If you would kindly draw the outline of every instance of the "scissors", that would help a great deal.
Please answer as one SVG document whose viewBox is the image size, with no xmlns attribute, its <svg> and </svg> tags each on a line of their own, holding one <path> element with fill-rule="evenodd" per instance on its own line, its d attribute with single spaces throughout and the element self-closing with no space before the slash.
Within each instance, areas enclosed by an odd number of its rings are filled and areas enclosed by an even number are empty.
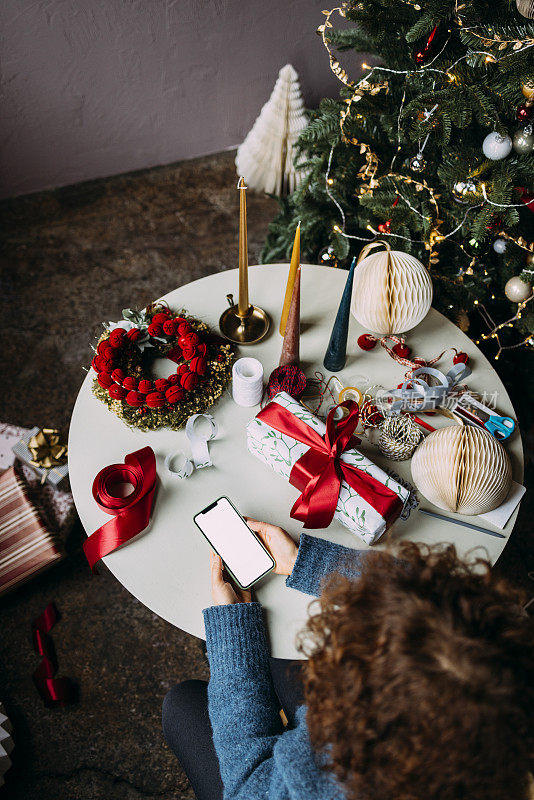
<svg viewBox="0 0 534 800">
<path fill-rule="evenodd" d="M 507 439 L 515 431 L 516 422 L 510 417 L 500 415 L 495 411 L 484 405 L 471 396 L 459 401 L 454 411 L 465 419 L 466 422 L 484 427 L 494 438 L 501 441 Z"/>
</svg>

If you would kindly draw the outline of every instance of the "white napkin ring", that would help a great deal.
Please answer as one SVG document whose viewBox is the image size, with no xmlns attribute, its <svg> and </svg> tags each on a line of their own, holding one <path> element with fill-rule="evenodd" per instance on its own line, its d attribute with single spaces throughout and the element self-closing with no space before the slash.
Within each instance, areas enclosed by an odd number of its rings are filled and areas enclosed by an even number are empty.
<svg viewBox="0 0 534 800">
<path fill-rule="evenodd" d="M 191 449 L 194 465 L 198 470 L 212 465 L 207 443 L 218 435 L 218 426 L 212 415 L 208 414 L 194 414 L 188 419 L 185 429 L 186 434 L 190 441 Z M 205 429 L 209 426 L 208 430 Z"/>
<path fill-rule="evenodd" d="M 181 479 L 188 478 L 192 473 L 194 468 L 191 459 L 188 458 L 183 451 L 177 451 L 166 456 L 164 463 L 165 468 L 173 477 Z"/>
</svg>

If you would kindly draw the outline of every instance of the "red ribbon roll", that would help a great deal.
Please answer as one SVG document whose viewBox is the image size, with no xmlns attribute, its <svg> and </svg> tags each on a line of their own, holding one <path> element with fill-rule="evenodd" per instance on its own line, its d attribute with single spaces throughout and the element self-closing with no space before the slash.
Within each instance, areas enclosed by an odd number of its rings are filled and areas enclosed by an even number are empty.
<svg viewBox="0 0 534 800">
<path fill-rule="evenodd" d="M 309 446 L 309 450 L 294 464 L 288 481 L 301 492 L 291 511 L 291 517 L 300 521 L 308 528 L 323 528 L 330 524 L 334 516 L 341 484 L 344 480 L 385 519 L 387 526 L 396 519 L 402 509 L 403 503 L 395 492 L 370 475 L 359 470 L 355 466 L 342 462 L 340 456 L 354 445 L 353 435 L 358 423 L 359 409 L 353 400 L 338 405 L 345 406 L 350 414 L 336 425 L 335 414 L 337 406 L 330 410 L 327 418 L 325 439 L 303 421 L 275 402 L 269 403 L 256 417 L 281 433 Z"/>
<path fill-rule="evenodd" d="M 84 543 L 83 548 L 91 569 L 102 558 L 143 531 L 148 525 L 154 500 L 156 484 L 156 464 L 154 452 L 151 447 L 146 447 L 126 456 L 124 464 L 113 464 L 101 470 L 95 478 L 92 489 L 94 499 L 102 510 L 114 517 L 91 535 Z M 125 497 L 118 497 L 112 490 L 122 484 L 131 484 L 134 490 Z"/>
<path fill-rule="evenodd" d="M 35 650 L 43 659 L 33 674 L 33 680 L 40 695 L 47 707 L 62 706 L 70 704 L 74 701 L 76 693 L 76 686 L 68 677 L 58 678 L 54 677 L 57 671 L 57 663 L 53 641 L 49 633 L 59 619 L 59 613 L 54 603 L 49 603 L 41 615 L 32 622 Z"/>
</svg>

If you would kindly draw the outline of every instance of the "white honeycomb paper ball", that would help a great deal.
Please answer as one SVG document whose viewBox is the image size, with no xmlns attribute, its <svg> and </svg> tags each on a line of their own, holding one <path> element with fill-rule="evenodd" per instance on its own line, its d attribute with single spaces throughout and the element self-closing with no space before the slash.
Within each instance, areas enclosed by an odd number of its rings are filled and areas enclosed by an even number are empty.
<svg viewBox="0 0 534 800">
<path fill-rule="evenodd" d="M 398 334 L 411 330 L 425 318 L 431 306 L 433 290 L 430 275 L 421 262 L 414 257 L 401 251 L 387 251 L 382 251 L 366 256 L 357 266 L 354 276 L 352 303 L 352 313 L 361 325 L 370 331 L 379 335 Z"/>
<path fill-rule="evenodd" d="M 503 503 L 509 492 L 512 478 L 510 460 L 503 446 L 486 431 L 476 427 L 454 425 L 431 432 L 416 450 L 411 461 L 412 478 L 420 493 L 439 508 L 465 515 L 477 515 L 491 511 Z"/>
</svg>

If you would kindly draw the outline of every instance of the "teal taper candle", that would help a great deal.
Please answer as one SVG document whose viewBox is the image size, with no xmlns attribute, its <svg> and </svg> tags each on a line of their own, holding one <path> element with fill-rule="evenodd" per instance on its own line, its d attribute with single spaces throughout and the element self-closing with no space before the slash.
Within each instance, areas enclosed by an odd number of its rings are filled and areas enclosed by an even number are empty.
<svg viewBox="0 0 534 800">
<path fill-rule="evenodd" d="M 352 291 L 354 272 L 356 265 L 356 258 L 354 258 L 350 268 L 337 314 L 332 331 L 329 343 L 323 362 L 325 368 L 330 372 L 335 372 L 340 371 L 344 367 L 346 360 L 346 347 L 347 343 L 350 309 Z"/>
</svg>

